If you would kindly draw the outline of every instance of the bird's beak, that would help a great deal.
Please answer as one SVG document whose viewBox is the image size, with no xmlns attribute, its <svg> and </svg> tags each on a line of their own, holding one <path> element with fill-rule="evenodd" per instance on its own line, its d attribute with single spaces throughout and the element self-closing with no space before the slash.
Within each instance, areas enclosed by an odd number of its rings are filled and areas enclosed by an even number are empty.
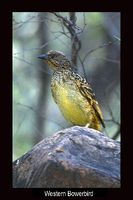
<svg viewBox="0 0 133 200">
<path fill-rule="evenodd" d="M 48 55 L 46 54 L 41 54 L 43 55 L 39 55 L 38 58 L 41 59 L 47 60 L 48 59 Z"/>
</svg>

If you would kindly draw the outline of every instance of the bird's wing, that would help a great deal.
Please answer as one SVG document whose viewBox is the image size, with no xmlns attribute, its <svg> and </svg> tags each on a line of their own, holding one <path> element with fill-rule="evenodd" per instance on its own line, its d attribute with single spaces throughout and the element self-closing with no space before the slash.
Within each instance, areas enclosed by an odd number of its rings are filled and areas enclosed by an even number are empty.
<svg viewBox="0 0 133 200">
<path fill-rule="evenodd" d="M 76 78 L 76 84 L 80 92 L 88 101 L 95 111 L 96 114 L 98 118 L 103 126 L 104 128 L 105 126 L 103 119 L 103 116 L 101 111 L 99 107 L 99 105 L 95 98 L 95 95 L 92 90 L 90 85 L 87 83 L 85 79 L 79 76 Z"/>
</svg>

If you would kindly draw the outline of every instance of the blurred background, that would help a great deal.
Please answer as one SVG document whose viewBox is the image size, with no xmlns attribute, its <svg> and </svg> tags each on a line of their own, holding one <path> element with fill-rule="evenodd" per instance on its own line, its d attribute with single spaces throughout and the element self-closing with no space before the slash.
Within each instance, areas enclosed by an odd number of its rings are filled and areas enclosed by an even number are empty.
<svg viewBox="0 0 133 200">
<path fill-rule="evenodd" d="M 44 138 L 47 137 L 60 130 L 72 126 L 64 118 L 60 112 L 51 95 L 50 84 L 52 72 L 45 63 L 38 59 L 37 56 L 50 50 L 56 50 L 64 52 L 69 59 L 76 65 L 75 70 L 82 76 L 84 76 L 91 85 L 103 112 L 106 128 L 102 131 L 113 139 L 120 141 L 120 12 L 55 12 L 42 13 L 34 12 L 14 12 L 12 17 L 13 21 L 13 161 L 29 150 L 37 143 Z"/>
</svg>

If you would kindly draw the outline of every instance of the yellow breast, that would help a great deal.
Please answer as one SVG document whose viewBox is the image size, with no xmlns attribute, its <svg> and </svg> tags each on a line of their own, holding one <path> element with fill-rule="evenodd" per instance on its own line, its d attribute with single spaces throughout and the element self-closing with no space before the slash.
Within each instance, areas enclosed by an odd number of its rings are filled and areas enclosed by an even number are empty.
<svg viewBox="0 0 133 200">
<path fill-rule="evenodd" d="M 80 125 L 86 125 L 88 122 L 88 115 L 86 111 L 87 108 L 87 112 L 89 108 L 87 100 L 79 93 L 74 86 L 75 85 L 70 86 L 66 84 L 60 85 L 62 84 L 55 84 L 53 89 L 52 87 L 52 93 L 54 98 L 60 109 L 62 113 L 66 119 L 67 120 L 73 124 Z"/>
</svg>

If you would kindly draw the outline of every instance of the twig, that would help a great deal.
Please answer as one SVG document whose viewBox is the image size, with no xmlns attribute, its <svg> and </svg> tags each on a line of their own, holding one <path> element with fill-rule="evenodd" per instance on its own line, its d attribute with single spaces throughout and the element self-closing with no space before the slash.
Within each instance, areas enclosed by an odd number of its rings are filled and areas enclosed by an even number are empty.
<svg viewBox="0 0 133 200">
<path fill-rule="evenodd" d="M 14 58 L 24 62 L 29 65 L 36 65 L 32 63 L 25 60 L 25 59 L 15 56 L 14 57 Z"/>
<path fill-rule="evenodd" d="M 65 17 L 61 16 L 62 15 L 55 13 L 57 12 L 50 12 L 53 14 L 58 18 L 62 20 L 63 24 L 68 30 L 71 35 L 74 36 L 77 41 L 79 40 L 77 36 L 76 34 L 75 36 L 75 29 L 80 30 L 78 29 L 82 29 L 80 28 L 75 24 L 75 25 L 69 20 Z M 79 47 L 80 49 L 80 45 L 79 43 Z"/>
<path fill-rule="evenodd" d="M 52 14 L 54 14 L 61 22 L 62 30 L 64 35 L 68 37 L 69 37 L 68 34 L 66 34 L 64 27 L 67 29 L 71 37 L 72 45 L 72 54 L 71 61 L 72 59 L 72 64 L 76 65 L 77 63 L 77 58 L 78 52 L 81 48 L 81 42 L 77 35 L 79 31 L 80 30 L 82 29 L 80 28 L 76 25 L 76 17 L 75 12 L 71 12 L 69 13 L 70 19 L 69 21 L 66 17 L 64 17 L 59 14 L 55 12 L 52 12 Z M 78 29 L 78 32 L 77 31 Z"/>
<path fill-rule="evenodd" d="M 32 21 L 29 21 L 37 16 L 30 16 L 27 20 L 23 21 L 17 22 L 13 16 L 13 25 L 18 27 L 13 28 L 16 29 L 17 29 L 21 27 L 25 24 Z"/>
<path fill-rule="evenodd" d="M 118 137 L 120 133 L 120 126 L 119 126 L 116 132 L 112 138 L 112 139 L 116 140 Z"/>
<path fill-rule="evenodd" d="M 89 55 L 95 51 L 101 48 L 103 48 L 110 45 L 115 44 L 113 43 L 118 42 L 118 40 L 116 40 L 112 42 L 111 41 L 107 43 L 103 43 L 105 44 L 99 46 L 94 49 L 92 49 L 88 52 L 86 54 L 83 59 L 83 63 L 85 60 L 88 56 Z"/>
<path fill-rule="evenodd" d="M 85 79 L 87 80 L 87 78 L 85 70 L 84 64 L 80 56 L 78 55 L 79 60 L 82 66 L 83 71 Z"/>
<path fill-rule="evenodd" d="M 19 105 L 31 110 L 32 111 L 38 114 L 38 115 L 46 120 L 48 120 L 58 125 L 59 127 L 63 128 L 65 127 L 63 127 L 55 121 L 50 119 L 50 120 L 45 117 L 39 112 L 36 110 L 31 106 L 19 103 L 16 103 L 16 105 Z"/>
</svg>

